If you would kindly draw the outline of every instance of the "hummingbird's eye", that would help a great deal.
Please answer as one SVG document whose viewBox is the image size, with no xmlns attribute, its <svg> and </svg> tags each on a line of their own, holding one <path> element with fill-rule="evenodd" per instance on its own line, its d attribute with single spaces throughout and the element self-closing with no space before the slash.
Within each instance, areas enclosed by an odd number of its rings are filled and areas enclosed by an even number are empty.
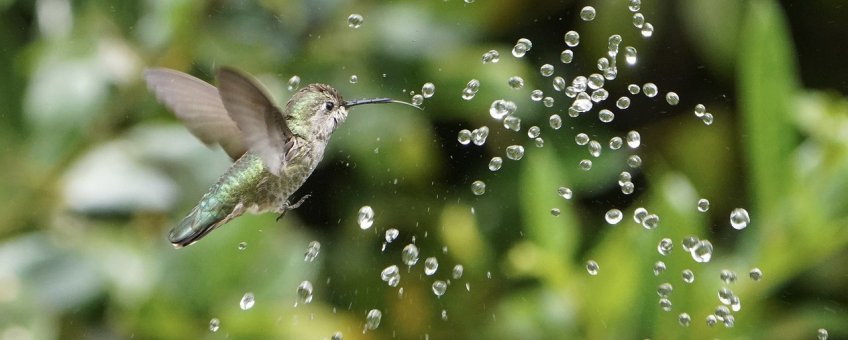
<svg viewBox="0 0 848 340">
<path fill-rule="evenodd" d="M 332 111 L 334 109 L 335 105 L 332 101 L 326 101 L 324 105 L 326 111 Z"/>
</svg>

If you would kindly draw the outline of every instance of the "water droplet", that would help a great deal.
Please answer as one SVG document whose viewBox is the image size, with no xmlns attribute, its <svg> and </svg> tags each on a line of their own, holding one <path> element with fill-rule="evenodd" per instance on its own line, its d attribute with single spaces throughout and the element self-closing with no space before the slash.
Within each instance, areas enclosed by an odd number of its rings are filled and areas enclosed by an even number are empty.
<svg viewBox="0 0 848 340">
<path fill-rule="evenodd" d="M 497 120 L 501 120 L 508 115 L 513 112 L 514 112 L 517 107 L 513 102 L 501 99 L 493 101 L 490 107 L 490 116 Z"/>
<path fill-rule="evenodd" d="M 299 76 L 295 75 L 288 80 L 288 91 L 293 91 L 297 89 L 299 85 L 301 80 Z"/>
<path fill-rule="evenodd" d="M 643 14 L 641 13 L 634 13 L 632 17 L 632 22 L 633 26 L 639 29 L 643 28 L 645 22 L 645 18 Z"/>
<path fill-rule="evenodd" d="M 429 276 L 435 274 L 438 268 L 438 260 L 434 257 L 429 257 L 425 260 L 424 264 L 424 268 L 425 274 Z"/>
<path fill-rule="evenodd" d="M 694 113 L 696 117 L 701 118 L 706 113 L 706 109 L 704 105 L 702 104 L 697 104 L 694 109 Z"/>
<path fill-rule="evenodd" d="M 657 293 L 659 297 L 668 297 L 673 290 L 673 286 L 669 283 L 665 282 L 667 283 L 660 284 L 657 289 Z"/>
<path fill-rule="evenodd" d="M 726 306 L 722 305 L 718 305 L 720 306 L 717 306 L 715 311 L 714 314 L 719 321 L 723 321 L 727 318 L 726 317 L 730 315 L 730 309 Z"/>
<path fill-rule="evenodd" d="M 573 60 L 574 55 L 573 53 L 570 49 L 566 49 L 561 52 L 560 57 L 561 62 L 567 64 L 571 63 Z"/>
<path fill-rule="evenodd" d="M 599 102 L 603 101 L 607 99 L 609 95 L 608 91 L 602 88 L 596 90 L 591 93 L 591 100 L 594 102 Z M 614 115 L 609 115 L 612 116 Z"/>
<path fill-rule="evenodd" d="M 618 209 L 609 209 L 605 214 L 605 219 L 608 224 L 614 225 L 619 223 L 623 218 L 623 213 Z"/>
<path fill-rule="evenodd" d="M 564 40 L 567 46 L 572 47 L 576 47 L 579 43 L 580 37 L 578 33 L 574 31 L 568 31 L 564 36 Z"/>
<path fill-rule="evenodd" d="M 626 162 L 629 167 L 634 168 L 639 168 L 642 164 L 642 160 L 640 156 L 636 155 L 632 155 L 627 158 Z"/>
<path fill-rule="evenodd" d="M 462 96 L 463 100 L 470 100 L 474 98 L 476 94 L 477 93 L 468 88 L 466 88 L 462 90 Z"/>
<path fill-rule="evenodd" d="M 550 212 L 552 216 L 559 216 L 561 214 L 561 210 L 557 208 L 552 208 Z"/>
<path fill-rule="evenodd" d="M 590 21 L 594 20 L 596 15 L 596 11 L 594 7 L 588 6 L 586 6 L 581 9 L 580 14 L 580 18 L 584 21 Z"/>
<path fill-rule="evenodd" d="M 511 88 L 515 90 L 520 89 L 524 86 L 524 79 L 518 76 L 513 76 L 508 79 L 508 84 Z"/>
<path fill-rule="evenodd" d="M 543 77 L 547 77 L 551 76 L 554 72 L 554 66 L 550 64 L 545 64 L 540 67 L 540 73 Z"/>
<path fill-rule="evenodd" d="M 464 267 L 460 264 L 456 264 L 452 270 L 452 278 L 455 280 L 457 280 L 461 278 L 463 274 L 464 270 Z"/>
<path fill-rule="evenodd" d="M 552 129 L 559 130 L 562 126 L 562 118 L 557 114 L 552 114 L 549 118 L 549 123 Z"/>
<path fill-rule="evenodd" d="M 461 129 L 458 133 L 457 139 L 460 144 L 464 145 L 468 145 L 471 141 L 471 131 L 470 131 L 466 129 Z"/>
<path fill-rule="evenodd" d="M 710 261 L 713 251 L 713 247 L 710 241 L 706 240 L 701 240 L 691 248 L 690 252 L 692 257 L 696 262 L 701 263 L 705 263 Z"/>
<path fill-rule="evenodd" d="M 540 137 L 534 139 L 534 143 L 537 148 L 540 148 L 544 146 L 544 140 Z"/>
<path fill-rule="evenodd" d="M 644 220 L 648 215 L 648 210 L 642 207 L 637 207 L 634 211 L 633 220 L 638 224 L 642 224 Z"/>
<path fill-rule="evenodd" d="M 243 310 L 247 310 L 251 309 L 254 305 L 255 301 L 253 293 L 249 292 L 244 294 L 240 301 L 240 308 Z"/>
<path fill-rule="evenodd" d="M 750 222 L 750 218 L 748 213 L 746 209 L 740 208 L 736 208 L 731 212 L 730 216 L 730 220 L 731 226 L 735 229 L 740 230 L 746 228 Z"/>
<path fill-rule="evenodd" d="M 512 48 L 512 55 L 517 58 L 523 57 L 527 52 L 531 50 L 532 46 L 532 42 L 526 38 L 522 38 L 517 41 L 516 45 Z"/>
<path fill-rule="evenodd" d="M 247 243 L 245 242 L 240 242 L 238 245 L 238 250 L 245 250 L 247 246 Z"/>
<path fill-rule="evenodd" d="M 669 238 L 663 238 L 659 243 L 657 247 L 657 250 L 660 254 L 664 256 L 668 256 L 672 250 L 673 246 L 673 241 Z"/>
<path fill-rule="evenodd" d="M 381 321 L 382 315 L 381 311 L 377 309 L 372 309 L 367 313 L 366 318 L 365 330 L 372 330 L 377 329 Z"/>
<path fill-rule="evenodd" d="M 642 92 L 646 95 L 644 96 L 651 98 L 657 95 L 658 91 L 658 89 L 656 85 L 652 83 L 645 83 L 642 88 Z"/>
<path fill-rule="evenodd" d="M 706 113 L 701 117 L 704 124 L 707 125 L 712 125 L 714 121 L 714 116 L 710 113 Z"/>
<path fill-rule="evenodd" d="M 638 131 L 629 131 L 626 136 L 626 138 L 627 144 L 630 148 L 635 149 L 639 147 L 641 143 L 641 137 Z"/>
<path fill-rule="evenodd" d="M 623 141 L 621 137 L 611 137 L 609 144 L 609 148 L 612 150 L 616 150 L 620 149 L 623 144 Z"/>
<path fill-rule="evenodd" d="M 709 200 L 705 199 L 706 198 L 702 198 L 698 200 L 697 204 L 697 208 L 699 212 L 705 212 L 709 210 L 710 204 Z"/>
<path fill-rule="evenodd" d="M 672 310 L 672 305 L 671 301 L 667 298 L 660 298 L 659 300 L 659 304 L 660 308 L 664 311 L 669 312 Z"/>
<path fill-rule="evenodd" d="M 693 283 L 695 279 L 694 273 L 690 270 L 688 269 L 686 269 L 682 271 L 682 277 L 684 282 L 687 283 Z"/>
<path fill-rule="evenodd" d="M 217 332 L 220 328 L 220 320 L 217 318 L 212 318 L 209 323 L 209 330 L 212 332 Z"/>
<path fill-rule="evenodd" d="M 398 229 L 392 228 L 389 229 L 385 231 L 385 239 L 387 243 L 391 243 L 392 242 L 399 236 L 399 232 Z"/>
<path fill-rule="evenodd" d="M 598 141 L 592 140 L 588 143 L 588 150 L 590 154 L 594 157 L 599 157 L 601 153 L 602 149 L 601 145 Z"/>
<path fill-rule="evenodd" d="M 734 283 L 737 279 L 737 275 L 733 272 L 729 270 L 725 269 L 720 271 L 720 279 L 724 282 L 728 284 Z"/>
<path fill-rule="evenodd" d="M 422 94 L 424 98 L 429 98 L 433 96 L 435 91 L 435 86 L 433 83 L 427 82 L 422 87 L 421 94 Z"/>
<path fill-rule="evenodd" d="M 482 59 L 483 64 L 494 63 L 500 62 L 499 61 L 499 52 L 495 50 L 491 50 L 483 54 Z"/>
<path fill-rule="evenodd" d="M 419 106 L 423 104 L 424 96 L 420 94 L 416 94 L 412 96 L 411 100 L 411 104 L 412 104 L 415 106 Z"/>
<path fill-rule="evenodd" d="M 355 29 L 360 27 L 364 21 L 364 19 L 362 15 L 358 14 L 350 14 L 347 20 L 348 22 L 348 26 Z"/>
<path fill-rule="evenodd" d="M 352 84 L 354 84 L 358 83 L 358 76 L 356 75 L 351 75 L 350 78 L 349 82 Z"/>
<path fill-rule="evenodd" d="M 490 161 L 488 165 L 489 170 L 492 171 L 496 171 L 500 169 L 502 165 L 503 161 L 501 157 L 495 156 Z"/>
<path fill-rule="evenodd" d="M 442 310 L 441 312 L 441 316 L 442 320 L 446 321 L 448 319 L 448 315 L 446 310 Z"/>
<path fill-rule="evenodd" d="M 734 296 L 731 298 L 730 307 L 733 312 L 737 312 L 741 310 L 741 300 L 738 296 Z"/>
<path fill-rule="evenodd" d="M 572 87 L 573 85 L 575 91 L 579 92 L 583 92 L 587 90 L 588 88 L 588 78 L 584 76 L 576 76 L 572 81 Z"/>
<path fill-rule="evenodd" d="M 706 317 L 706 324 L 711 327 L 713 327 L 717 322 L 718 321 L 716 316 L 712 314 L 711 314 Z"/>
<path fill-rule="evenodd" d="M 571 199 L 573 195 L 573 193 L 571 189 L 566 187 L 559 187 L 557 190 L 557 194 L 563 198 L 567 200 Z"/>
<path fill-rule="evenodd" d="M 562 91 L 565 89 L 566 85 L 564 78 L 558 76 L 553 78 L 552 82 L 553 88 L 557 91 Z"/>
<path fill-rule="evenodd" d="M 343 340 L 343 334 L 341 331 L 337 331 L 332 335 L 331 340 Z"/>
<path fill-rule="evenodd" d="M 676 105 L 678 104 L 680 99 L 678 95 L 674 92 L 668 92 L 666 95 L 666 100 L 669 105 Z"/>
<path fill-rule="evenodd" d="M 361 229 L 365 230 L 370 228 L 374 222 L 374 215 L 375 215 L 374 211 L 371 207 L 366 205 L 359 209 L 357 221 Z"/>
<path fill-rule="evenodd" d="M 609 110 L 605 109 L 603 109 L 599 111 L 598 117 L 601 122 L 605 123 L 609 123 L 613 121 L 615 116 L 614 113 Z"/>
<path fill-rule="evenodd" d="M 637 61 L 637 53 L 638 55 L 637 49 L 631 46 L 626 46 L 624 56 L 625 54 L 625 62 L 629 65 L 635 65 Z"/>
<path fill-rule="evenodd" d="M 626 182 L 621 184 L 621 192 L 626 195 L 629 195 L 633 193 L 635 188 L 634 184 L 631 182 Z"/>
<path fill-rule="evenodd" d="M 827 330 L 823 328 L 821 328 L 817 330 L 817 339 L 820 340 L 827 340 L 829 335 Z"/>
<path fill-rule="evenodd" d="M 300 283 L 297 288 L 297 294 L 301 302 L 305 304 L 309 304 L 312 300 L 313 296 L 313 284 L 307 280 Z"/>
<path fill-rule="evenodd" d="M 486 185 L 483 181 L 479 180 L 475 180 L 471 185 L 471 189 L 474 194 L 475 195 L 479 196 L 484 194 L 485 193 Z"/>
<path fill-rule="evenodd" d="M 588 159 L 584 159 L 579 162 L 579 168 L 584 171 L 588 171 L 591 170 L 592 166 L 592 161 Z"/>
<path fill-rule="evenodd" d="M 321 247 L 320 243 L 317 241 L 311 241 L 308 245 L 306 251 L 304 255 L 304 261 L 309 262 L 313 262 L 317 257 L 320 251 L 320 247 Z"/>
<path fill-rule="evenodd" d="M 640 93 L 641 89 L 638 85 L 634 84 L 629 84 L 627 87 L 628 92 L 632 94 L 633 95 Z"/>
<path fill-rule="evenodd" d="M 650 214 L 646 216 L 645 217 L 641 223 L 644 228 L 650 230 L 657 228 L 659 221 L 659 216 L 655 214 Z"/>
<path fill-rule="evenodd" d="M 438 297 L 440 297 L 445 294 L 447 287 L 447 285 L 445 281 L 439 280 L 437 280 L 433 282 L 432 286 L 432 290 L 434 294 Z"/>
<path fill-rule="evenodd" d="M 541 132 L 539 127 L 537 126 L 531 126 L 528 130 L 527 134 L 530 139 L 539 137 L 540 133 Z"/>
<path fill-rule="evenodd" d="M 485 143 L 489 133 L 489 128 L 485 126 L 479 127 L 481 128 L 476 129 L 471 132 L 471 138 L 472 142 L 476 145 L 481 146 Z"/>
<path fill-rule="evenodd" d="M 597 262 L 593 260 L 589 260 L 588 262 L 587 260 L 586 268 L 589 274 L 593 276 L 597 275 L 599 271 L 599 266 Z"/>
<path fill-rule="evenodd" d="M 413 244 L 409 244 L 403 248 L 402 253 L 402 262 L 408 266 L 414 266 L 418 261 L 419 251 L 417 247 Z"/>
<path fill-rule="evenodd" d="M 666 270 L 666 264 L 662 261 L 658 261 L 654 263 L 653 272 L 655 276 L 659 276 L 660 274 Z"/>
<path fill-rule="evenodd" d="M 628 9 L 632 12 L 636 12 L 640 10 L 641 6 L 641 0 L 629 0 L 628 5 Z"/>
<path fill-rule="evenodd" d="M 545 97 L 543 100 L 543 102 L 544 106 L 549 108 L 553 107 L 554 101 L 555 100 L 551 97 Z"/>
<path fill-rule="evenodd" d="M 678 319 L 678 321 L 681 326 L 688 327 L 691 323 L 691 318 L 689 314 L 684 312 L 684 313 L 679 314 Z"/>
<path fill-rule="evenodd" d="M 591 110 L 593 106 L 590 96 L 584 92 L 579 92 L 571 106 L 576 112 L 587 112 Z"/>
<path fill-rule="evenodd" d="M 640 33 L 645 38 L 649 38 L 653 35 L 654 29 L 653 25 L 651 23 L 647 22 L 643 24 L 643 26 Z"/>
<path fill-rule="evenodd" d="M 540 101 L 541 101 L 544 95 L 543 91 L 542 91 L 538 89 L 531 91 L 530 99 L 537 102 Z"/>
<path fill-rule="evenodd" d="M 479 80 L 475 79 L 472 79 L 467 83 L 466 88 L 467 89 L 475 93 L 479 90 L 480 84 Z"/>
<path fill-rule="evenodd" d="M 749 277 L 754 281 L 758 281 L 762 279 L 763 275 L 762 271 L 758 268 L 753 268 L 749 273 Z"/>
<path fill-rule="evenodd" d="M 524 153 L 524 147 L 519 145 L 511 145 L 506 148 L 506 157 L 512 160 L 519 160 L 523 157 Z"/>
<path fill-rule="evenodd" d="M 686 236 L 682 241 L 682 248 L 684 251 L 691 252 L 693 248 L 697 245 L 700 240 L 697 237 L 693 236 Z"/>
<path fill-rule="evenodd" d="M 508 117 L 504 118 L 503 123 L 504 128 L 515 131 L 519 131 L 521 129 L 520 125 L 521 121 L 521 119 L 515 116 L 506 116 Z"/>
<path fill-rule="evenodd" d="M 382 270 L 380 275 L 382 280 L 388 283 L 388 285 L 392 287 L 396 287 L 399 283 L 400 279 L 399 269 L 396 265 L 392 265 L 387 267 Z"/>
</svg>

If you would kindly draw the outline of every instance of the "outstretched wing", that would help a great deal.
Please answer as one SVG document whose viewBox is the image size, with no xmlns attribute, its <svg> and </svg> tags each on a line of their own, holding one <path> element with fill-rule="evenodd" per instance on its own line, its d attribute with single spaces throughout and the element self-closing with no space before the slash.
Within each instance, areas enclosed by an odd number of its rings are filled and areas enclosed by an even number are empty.
<svg viewBox="0 0 848 340">
<path fill-rule="evenodd" d="M 186 73 L 164 68 L 145 69 L 144 76 L 149 89 L 154 93 L 158 100 L 172 111 L 186 125 L 190 132 L 207 145 L 218 144 L 223 148 L 232 159 L 236 159 L 245 153 L 247 149 L 242 139 L 241 132 L 236 124 L 229 116 L 217 89 L 211 85 Z"/>
<path fill-rule="evenodd" d="M 283 114 L 258 83 L 253 80 L 248 76 L 230 68 L 221 68 L 218 72 L 218 88 L 223 104 L 231 118 L 242 132 L 242 137 L 249 150 L 259 156 L 268 170 L 275 175 L 279 175 L 285 160 L 286 145 L 293 135 L 291 131 L 286 124 Z"/>
</svg>

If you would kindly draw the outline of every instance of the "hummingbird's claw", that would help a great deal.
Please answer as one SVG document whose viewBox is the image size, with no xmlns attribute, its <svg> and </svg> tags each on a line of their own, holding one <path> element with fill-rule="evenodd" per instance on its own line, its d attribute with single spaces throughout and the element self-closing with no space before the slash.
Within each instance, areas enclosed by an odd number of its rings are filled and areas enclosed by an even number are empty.
<svg viewBox="0 0 848 340">
<path fill-rule="evenodd" d="M 307 194 L 303 196 L 296 202 L 297 203 L 291 204 L 287 201 L 285 202 L 281 208 L 281 213 L 276 219 L 276 221 L 278 221 L 282 218 L 283 218 L 287 211 L 295 209 L 301 206 L 305 201 L 307 199 L 311 196 L 311 194 Z"/>
</svg>

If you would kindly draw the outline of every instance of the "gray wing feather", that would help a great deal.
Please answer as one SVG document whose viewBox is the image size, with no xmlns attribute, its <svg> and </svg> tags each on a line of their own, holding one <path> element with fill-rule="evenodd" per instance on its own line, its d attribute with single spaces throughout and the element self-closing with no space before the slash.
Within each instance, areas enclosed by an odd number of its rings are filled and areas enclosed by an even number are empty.
<svg viewBox="0 0 848 340">
<path fill-rule="evenodd" d="M 236 159 L 245 153 L 247 149 L 241 136 L 241 132 L 236 124 L 229 116 L 217 89 L 211 85 L 195 77 L 178 71 L 160 68 L 145 69 L 144 76 L 149 89 L 154 93 L 158 100 L 172 111 L 184 123 L 191 133 L 207 145 L 220 144 L 231 158 Z"/>
<path fill-rule="evenodd" d="M 249 77 L 231 68 L 221 68 L 218 72 L 218 88 L 224 106 L 232 119 L 241 131 L 245 143 L 250 151 L 260 156 L 268 170 L 275 175 L 279 175 L 285 161 L 286 145 L 292 134 L 286 124 L 283 114 L 264 91 L 261 86 Z"/>
</svg>

